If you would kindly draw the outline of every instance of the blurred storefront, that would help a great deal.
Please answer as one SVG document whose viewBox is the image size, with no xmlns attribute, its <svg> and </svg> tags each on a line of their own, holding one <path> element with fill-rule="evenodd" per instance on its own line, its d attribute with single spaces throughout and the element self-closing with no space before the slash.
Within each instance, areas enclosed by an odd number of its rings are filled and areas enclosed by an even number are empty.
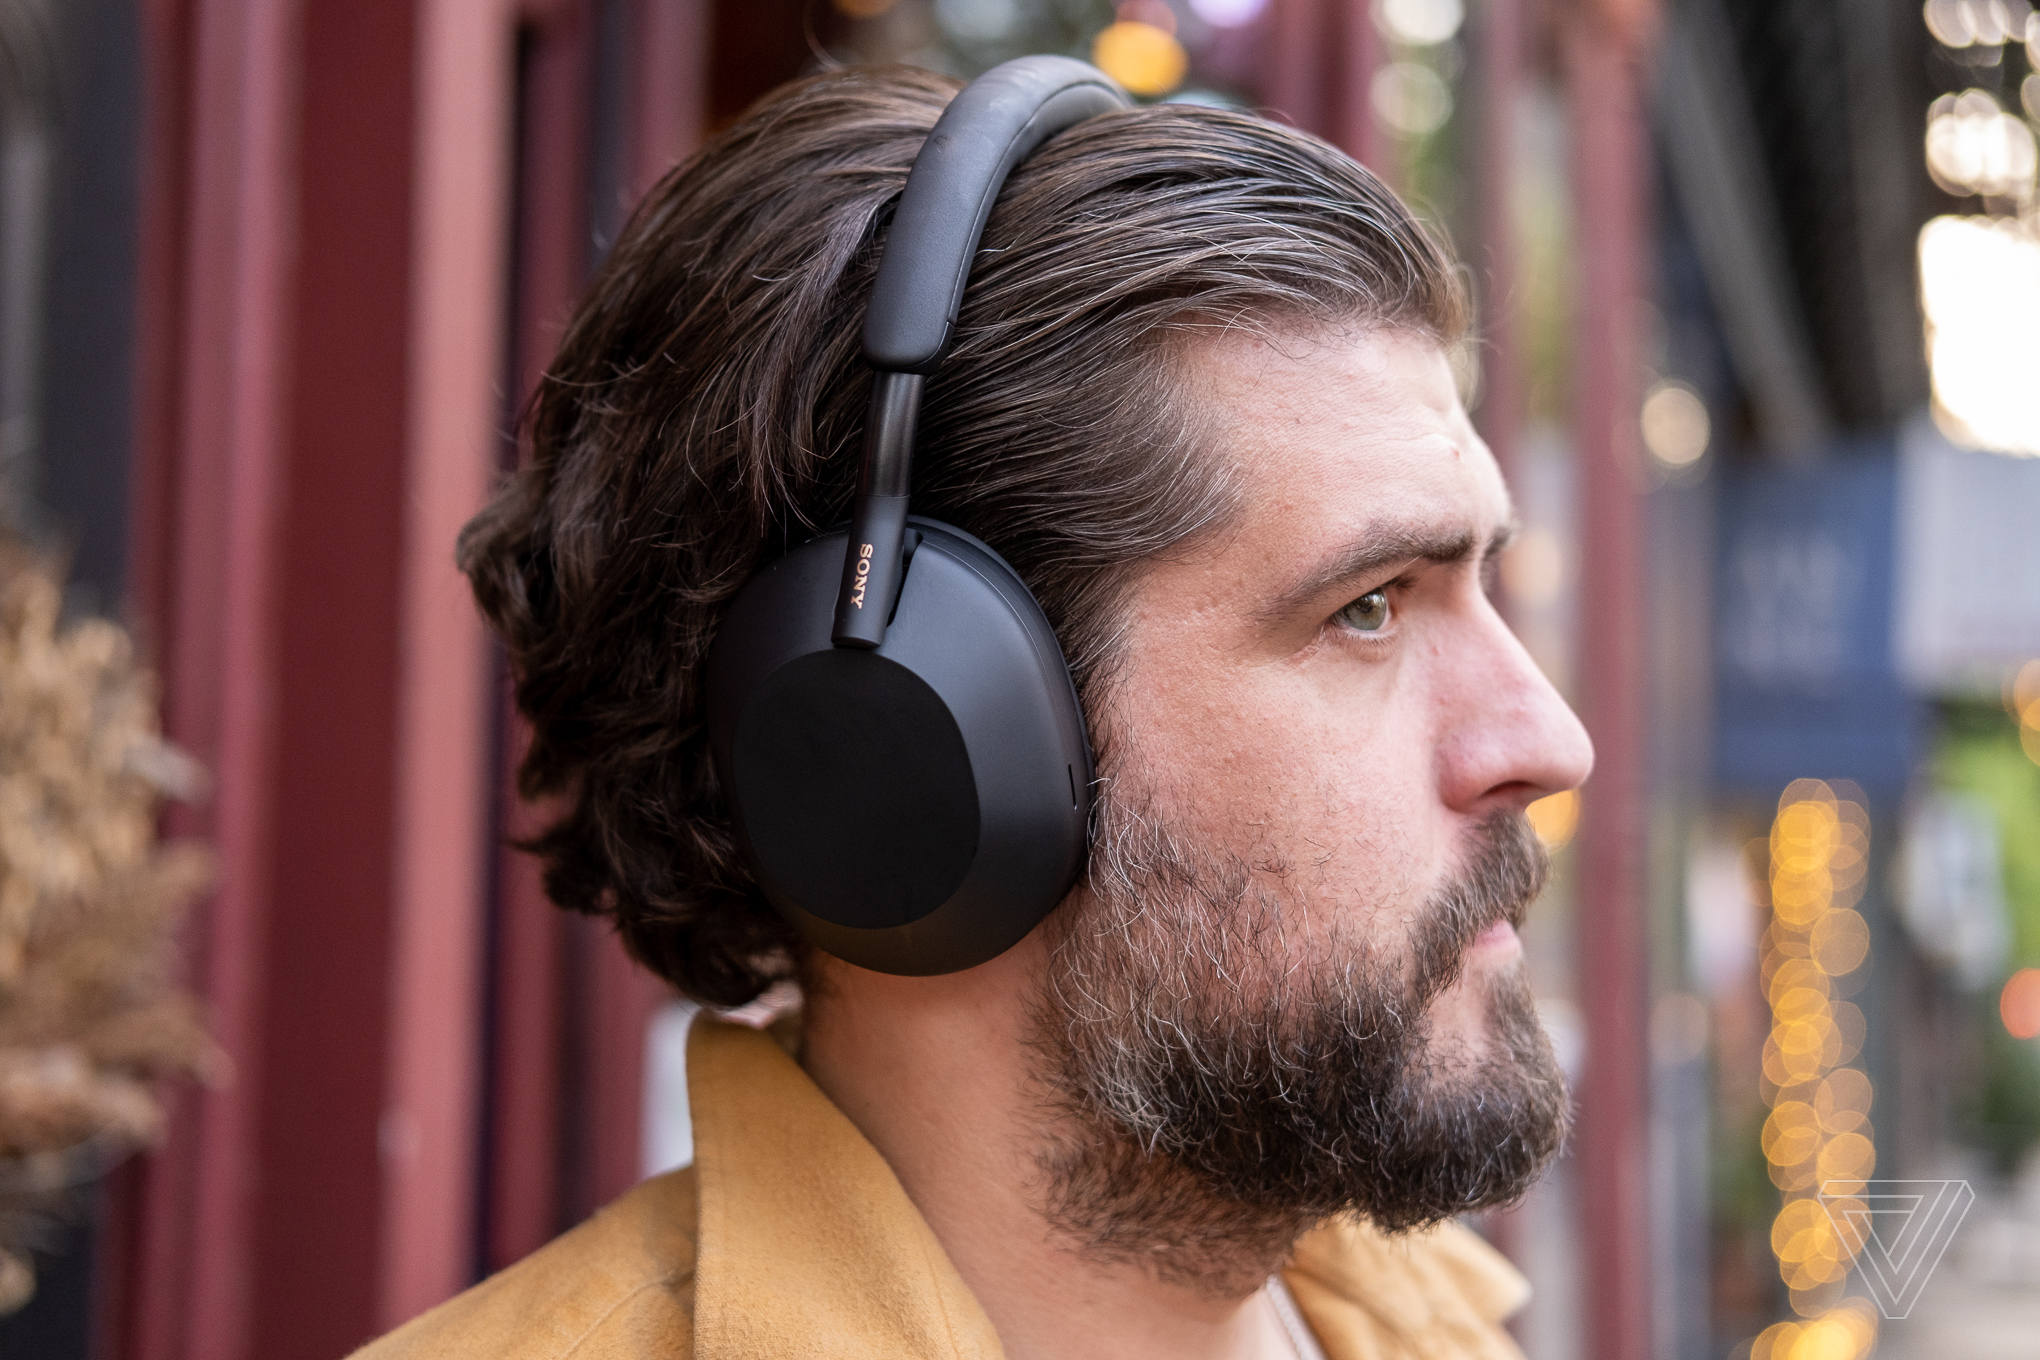
<svg viewBox="0 0 2040 1360">
<path fill-rule="evenodd" d="M 1459 365 L 1477 420 L 1511 477 L 1524 527 L 1502 570 L 1503 607 L 1593 731 L 1601 761 L 1587 789 L 1535 809 L 1557 873 L 1527 933 L 1536 986 L 1581 1104 L 1572 1153 L 1525 1204 L 1482 1225 L 1539 1286 L 1517 1332 L 1533 1360 L 2021 1355 L 2040 1320 L 2040 483 L 2040 242 L 2034 218 L 2040 22 L 2017 0 L 865 0 L 0 1 L 0 517 L 70 554 L 72 610 L 129 624 L 161 674 L 166 733 L 211 771 L 211 799 L 173 810 L 165 832 L 215 846 L 219 885 L 189 930 L 186 961 L 232 1075 L 176 1092 L 162 1145 L 112 1171 L 44 1241 L 36 1300 L 0 1324 L 0 1353 L 159 1360 L 332 1357 L 529 1251 L 652 1169 L 687 1155 L 671 1056 L 683 1019 L 598 925 L 550 909 L 529 859 L 502 847 L 542 817 L 507 791 L 521 736 L 450 554 L 455 531 L 517 452 L 511 432 L 575 294 L 648 184 L 761 93 L 823 61 L 906 60 L 966 75 L 1026 50 L 1092 56 L 1139 95 L 1260 108 L 1337 142 L 1413 199 L 1466 259 L 1480 321 Z M 1977 1201 L 1908 1319 L 1881 1316 L 1821 1187 L 1875 1177 L 1969 1183 Z"/>
</svg>

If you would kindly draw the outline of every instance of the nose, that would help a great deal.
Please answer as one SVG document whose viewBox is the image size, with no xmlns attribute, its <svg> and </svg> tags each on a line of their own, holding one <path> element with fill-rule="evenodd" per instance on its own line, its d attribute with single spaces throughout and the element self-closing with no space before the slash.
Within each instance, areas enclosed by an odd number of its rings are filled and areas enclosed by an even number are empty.
<svg viewBox="0 0 2040 1360">
<path fill-rule="evenodd" d="M 1522 808 L 1539 798 L 1581 785 L 1593 770 L 1593 746 L 1582 723 L 1489 602 L 1483 597 L 1468 622 L 1469 636 L 1435 654 L 1444 671 L 1434 691 L 1440 703 L 1437 751 L 1442 799 L 1455 810 L 1477 817 L 1502 807 Z"/>
</svg>

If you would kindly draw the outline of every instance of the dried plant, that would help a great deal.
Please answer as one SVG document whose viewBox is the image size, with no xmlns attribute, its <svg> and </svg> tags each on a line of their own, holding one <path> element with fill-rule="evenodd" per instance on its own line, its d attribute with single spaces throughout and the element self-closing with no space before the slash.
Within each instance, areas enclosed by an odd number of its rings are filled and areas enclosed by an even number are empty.
<svg viewBox="0 0 2040 1360">
<path fill-rule="evenodd" d="M 169 1076 L 218 1077 L 224 1063 L 203 1029 L 196 1000 L 178 986 L 173 937 L 179 918 L 209 879 L 209 858 L 197 845 L 159 845 L 154 828 L 162 799 L 196 794 L 201 772 L 158 735 L 154 679 L 137 664 L 128 635 L 104 619 L 61 623 L 61 584 L 44 560 L 0 535 L 0 1312 L 18 1308 L 34 1289 L 28 1250 L 64 1208 L 67 1190 L 158 1136 L 163 1116 L 154 1084 Z"/>
</svg>

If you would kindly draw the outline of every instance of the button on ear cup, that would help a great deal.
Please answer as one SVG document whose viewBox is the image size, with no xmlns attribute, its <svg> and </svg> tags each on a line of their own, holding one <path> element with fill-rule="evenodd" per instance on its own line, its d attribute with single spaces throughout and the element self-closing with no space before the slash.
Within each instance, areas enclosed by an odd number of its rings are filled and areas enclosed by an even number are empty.
<svg viewBox="0 0 2040 1360">
<path fill-rule="evenodd" d="M 912 671 L 876 653 L 836 648 L 800 656 L 771 673 L 744 704 L 732 744 L 731 767 L 747 839 L 768 892 L 798 902 L 806 911 L 836 925 L 866 930 L 901 926 L 925 917 L 950 898 L 968 873 L 978 849 L 980 825 L 976 782 L 963 736 L 943 699 Z"/>
</svg>

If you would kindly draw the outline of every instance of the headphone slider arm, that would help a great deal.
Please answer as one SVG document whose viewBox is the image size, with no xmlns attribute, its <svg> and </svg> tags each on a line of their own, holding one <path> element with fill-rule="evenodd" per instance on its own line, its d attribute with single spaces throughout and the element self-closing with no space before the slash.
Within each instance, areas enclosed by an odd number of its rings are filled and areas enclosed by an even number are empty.
<svg viewBox="0 0 2040 1360">
<path fill-rule="evenodd" d="M 881 646 L 905 573 L 905 532 L 909 498 L 903 495 L 864 494 L 855 501 L 846 550 L 844 573 L 835 613 L 832 641 L 836 646 L 870 650 Z"/>
</svg>

